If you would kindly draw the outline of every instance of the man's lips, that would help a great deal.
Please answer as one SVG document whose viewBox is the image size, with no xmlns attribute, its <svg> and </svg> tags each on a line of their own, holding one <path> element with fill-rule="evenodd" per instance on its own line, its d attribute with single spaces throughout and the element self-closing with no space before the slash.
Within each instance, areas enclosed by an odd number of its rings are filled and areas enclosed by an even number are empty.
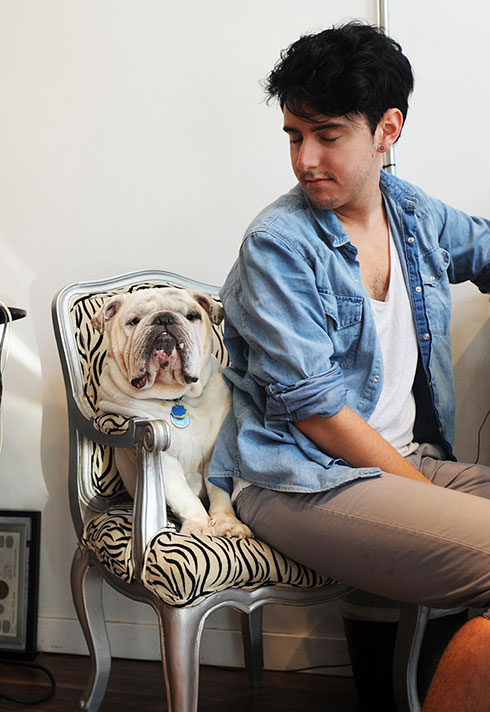
<svg viewBox="0 0 490 712">
<path fill-rule="evenodd" d="M 316 178 L 304 178 L 304 183 L 310 186 L 319 186 L 324 184 L 328 182 L 332 182 L 332 178 L 326 177 L 320 177 Z"/>
</svg>

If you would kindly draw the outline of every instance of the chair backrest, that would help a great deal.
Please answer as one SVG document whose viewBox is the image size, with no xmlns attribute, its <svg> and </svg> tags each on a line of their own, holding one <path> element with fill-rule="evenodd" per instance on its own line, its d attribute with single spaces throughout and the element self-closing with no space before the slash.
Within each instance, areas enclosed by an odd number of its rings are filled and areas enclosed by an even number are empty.
<svg viewBox="0 0 490 712">
<path fill-rule="evenodd" d="M 53 300 L 53 319 L 65 384 L 69 415 L 70 441 L 70 498 L 75 527 L 79 532 L 87 518 L 95 512 L 102 511 L 127 496 L 121 479 L 115 466 L 112 448 L 86 438 L 77 426 L 80 421 L 80 413 L 103 433 L 125 433 L 130 420 L 122 416 L 99 414 L 98 407 L 100 377 L 105 363 L 108 343 L 105 334 L 101 335 L 91 324 L 91 319 L 109 297 L 121 292 L 131 292 L 155 287 L 162 288 L 172 287 L 200 289 L 217 299 L 219 288 L 163 271 L 140 271 L 103 280 L 72 284 L 61 290 Z M 224 367 L 228 364 L 228 356 L 223 344 L 222 327 L 213 325 L 213 353 Z"/>
</svg>

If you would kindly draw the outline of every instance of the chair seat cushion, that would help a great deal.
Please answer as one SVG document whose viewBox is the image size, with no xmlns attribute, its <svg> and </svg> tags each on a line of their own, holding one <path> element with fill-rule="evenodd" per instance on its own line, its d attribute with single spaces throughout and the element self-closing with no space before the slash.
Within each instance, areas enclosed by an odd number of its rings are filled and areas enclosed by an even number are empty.
<svg viewBox="0 0 490 712">
<path fill-rule="evenodd" d="M 220 537 L 185 535 L 178 533 L 175 526 L 171 525 L 156 534 L 149 543 L 146 550 L 142 580 L 144 586 L 165 603 L 175 606 L 186 606 L 195 604 L 215 592 L 230 588 L 254 588 L 264 585 L 280 584 L 308 588 L 336 583 L 333 579 L 323 577 L 312 570 L 288 558 L 257 539 L 244 539 Z M 130 506 L 114 508 L 98 515 L 89 521 L 85 527 L 83 539 L 84 544 L 111 573 L 128 582 L 134 577 L 131 557 L 132 510 Z"/>
</svg>

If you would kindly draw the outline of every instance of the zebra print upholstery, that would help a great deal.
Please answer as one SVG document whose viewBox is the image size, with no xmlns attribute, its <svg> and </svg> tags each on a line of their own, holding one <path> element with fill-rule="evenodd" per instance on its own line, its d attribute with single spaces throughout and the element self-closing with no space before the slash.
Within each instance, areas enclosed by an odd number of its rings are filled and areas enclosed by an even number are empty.
<svg viewBox="0 0 490 712">
<path fill-rule="evenodd" d="M 315 587 L 334 583 L 284 556 L 258 540 L 228 539 L 224 537 L 194 536 L 183 536 L 171 525 L 154 536 L 146 548 L 141 582 L 161 600 L 176 607 L 196 604 L 211 594 L 231 587 L 246 588 L 278 583 L 294 587 Z M 91 477 L 90 490 L 107 501 L 108 509 L 89 519 L 84 528 L 83 543 L 109 571 L 124 581 L 131 582 L 134 573 L 131 555 L 132 506 L 110 506 L 116 496 L 125 491 L 115 465 L 112 449 L 91 441 Z M 100 335 L 92 326 L 91 319 L 109 297 L 126 290 L 120 289 L 80 296 L 71 305 L 71 314 L 84 381 L 84 395 L 93 413 L 92 424 L 103 433 L 121 434 L 128 429 L 129 419 L 123 416 L 99 413 L 97 409 L 100 378 L 105 362 L 107 343 L 104 335 Z M 228 359 L 220 327 L 214 327 L 213 352 L 223 366 L 227 365 Z M 181 287 L 168 281 L 135 284 L 126 291 L 132 291 L 155 287 Z"/>
<path fill-rule="evenodd" d="M 212 593 L 230 588 L 251 588 L 259 585 L 280 583 L 296 587 L 312 587 L 334 583 L 332 579 L 325 579 L 315 572 L 281 554 L 259 540 L 187 535 L 178 534 L 175 526 L 170 526 L 156 534 L 149 543 L 145 555 L 142 579 L 143 585 L 166 603 L 175 606 L 185 606 L 196 604 Z M 128 506 L 113 509 L 90 520 L 85 528 L 84 543 L 111 572 L 129 583 L 134 575 L 131 557 L 132 512 Z"/>
</svg>

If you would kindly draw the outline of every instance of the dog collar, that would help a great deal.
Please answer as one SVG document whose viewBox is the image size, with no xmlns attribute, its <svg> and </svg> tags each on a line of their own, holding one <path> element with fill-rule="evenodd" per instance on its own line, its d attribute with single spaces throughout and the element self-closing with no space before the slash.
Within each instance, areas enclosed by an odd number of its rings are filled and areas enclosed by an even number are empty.
<svg viewBox="0 0 490 712">
<path fill-rule="evenodd" d="M 170 415 L 170 419 L 174 426 L 181 428 L 185 428 L 189 426 L 190 422 L 190 418 L 189 409 L 185 405 L 177 403 L 171 409 Z"/>
</svg>

